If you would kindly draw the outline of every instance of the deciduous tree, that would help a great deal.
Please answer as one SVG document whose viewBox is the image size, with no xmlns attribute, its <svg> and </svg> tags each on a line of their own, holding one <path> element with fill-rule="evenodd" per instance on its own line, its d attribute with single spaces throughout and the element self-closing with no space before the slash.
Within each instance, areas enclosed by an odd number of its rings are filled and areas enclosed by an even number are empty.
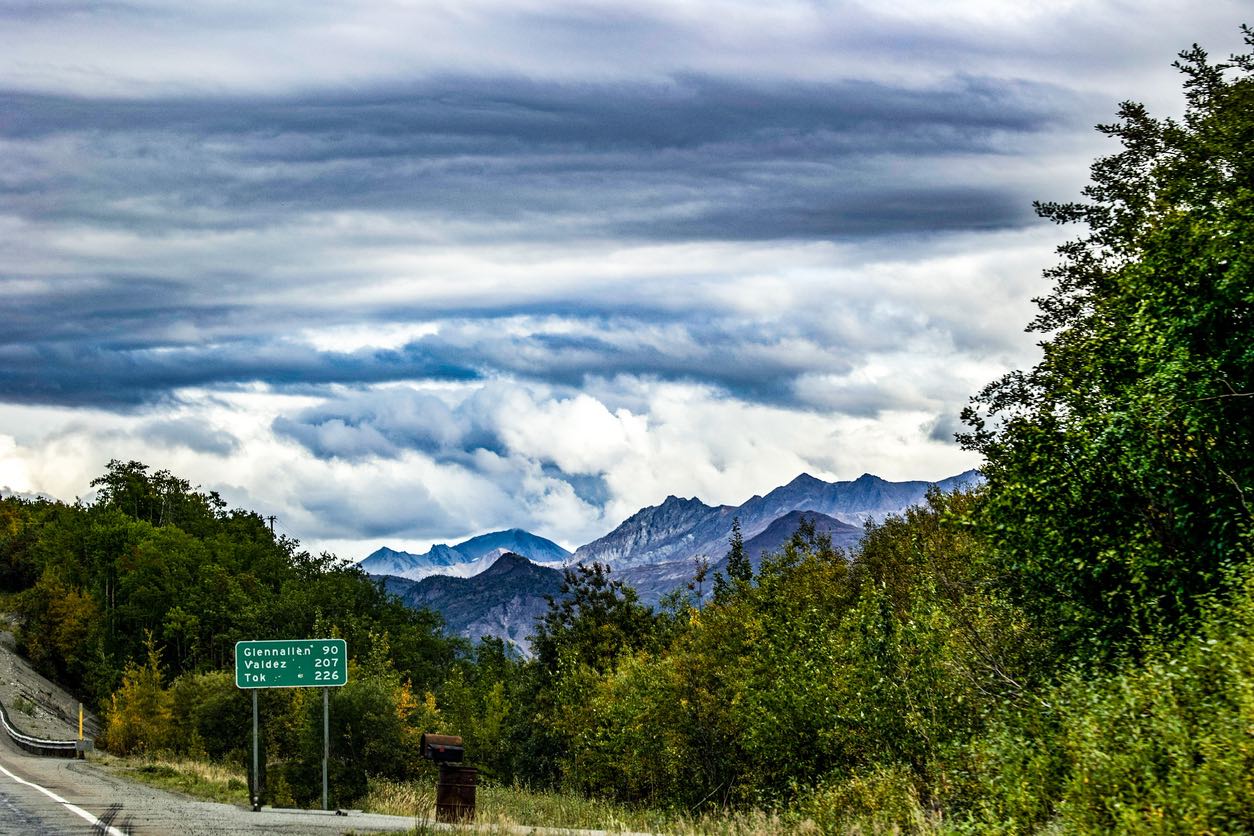
<svg viewBox="0 0 1254 836">
<path fill-rule="evenodd" d="M 1217 64 L 1196 46 L 1180 55 L 1186 105 L 1183 119 L 1155 118 L 1140 103 L 1124 102 L 1114 123 L 1098 128 L 1122 144 L 1120 152 L 1096 160 L 1083 202 L 1038 204 L 1039 214 L 1060 223 L 1081 223 L 1088 231 L 1060 247 L 1061 264 L 1046 273 L 1055 283 L 1030 328 L 1045 335 L 1043 359 L 1032 369 L 1009 374 L 983 389 L 963 415 L 971 430 L 961 440 L 984 455 L 989 488 L 984 528 L 995 544 L 1015 595 L 1055 629 L 1063 650 L 1106 659 L 1152 636 L 1193 624 L 1204 601 L 1228 588 L 1235 568 L 1248 562 L 1254 547 L 1254 148 L 1254 56 L 1246 53 Z"/>
</svg>

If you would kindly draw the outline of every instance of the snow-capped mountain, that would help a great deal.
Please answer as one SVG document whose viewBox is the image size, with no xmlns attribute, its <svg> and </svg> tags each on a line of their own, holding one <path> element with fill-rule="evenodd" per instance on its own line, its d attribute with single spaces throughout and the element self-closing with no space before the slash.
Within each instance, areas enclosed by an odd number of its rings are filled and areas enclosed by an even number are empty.
<svg viewBox="0 0 1254 836">
<path fill-rule="evenodd" d="M 540 564 L 560 563 L 570 557 L 570 552 L 553 542 L 520 529 L 512 529 L 478 536 L 453 546 L 438 544 L 421 555 L 382 547 L 360 561 L 359 566 L 371 575 L 384 575 L 418 580 L 434 575 L 468 578 L 479 574 L 493 565 L 499 557 L 507 553 L 520 555 Z"/>
</svg>

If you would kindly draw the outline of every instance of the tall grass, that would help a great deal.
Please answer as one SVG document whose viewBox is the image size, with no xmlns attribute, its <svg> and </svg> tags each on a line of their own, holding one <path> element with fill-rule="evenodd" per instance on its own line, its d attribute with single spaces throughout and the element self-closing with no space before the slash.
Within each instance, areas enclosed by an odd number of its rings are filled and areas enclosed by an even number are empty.
<svg viewBox="0 0 1254 836">
<path fill-rule="evenodd" d="M 248 782 L 245 771 L 233 765 L 205 761 L 190 758 L 159 755 L 120 757 L 97 751 L 90 756 L 92 761 L 133 780 L 163 789 L 175 791 L 200 799 L 247 806 L 249 802 Z"/>
<path fill-rule="evenodd" d="M 785 814 L 760 811 L 716 812 L 695 816 L 682 811 L 635 807 L 566 792 L 540 791 L 484 783 L 477 788 L 475 826 L 510 831 L 515 828 L 538 827 L 577 830 L 602 830 L 613 833 L 661 833 L 685 836 L 765 836 L 784 833 L 815 834 L 822 832 L 813 821 Z M 371 782 L 370 791 L 362 803 L 363 809 L 372 812 L 414 817 L 425 824 L 433 819 L 435 800 L 434 784 L 377 780 Z"/>
</svg>

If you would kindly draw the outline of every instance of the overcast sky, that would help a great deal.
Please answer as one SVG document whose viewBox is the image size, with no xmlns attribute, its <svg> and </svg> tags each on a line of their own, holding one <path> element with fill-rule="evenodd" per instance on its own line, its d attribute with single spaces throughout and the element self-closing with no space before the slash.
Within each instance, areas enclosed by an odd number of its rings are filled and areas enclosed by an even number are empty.
<svg viewBox="0 0 1254 836">
<path fill-rule="evenodd" d="M 1022 332 L 1065 231 L 1035 218 L 1031 201 L 1076 199 L 1093 157 L 1114 148 L 1091 129 L 1131 98 L 1166 116 L 1181 109 L 1174 54 L 1196 40 L 1220 58 L 1239 48 L 1244 2 L 732 2 L 525 2 L 0 0 L 0 490 L 74 500 L 114 457 L 170 470 L 242 507 L 277 516 L 281 530 L 311 547 L 358 559 L 380 545 L 414 550 L 501 528 L 522 527 L 574 548 L 670 494 L 736 504 L 807 472 L 822 478 L 940 479 L 980 464 L 952 442 L 959 410 L 986 381 L 1035 360 L 1034 336 Z"/>
</svg>

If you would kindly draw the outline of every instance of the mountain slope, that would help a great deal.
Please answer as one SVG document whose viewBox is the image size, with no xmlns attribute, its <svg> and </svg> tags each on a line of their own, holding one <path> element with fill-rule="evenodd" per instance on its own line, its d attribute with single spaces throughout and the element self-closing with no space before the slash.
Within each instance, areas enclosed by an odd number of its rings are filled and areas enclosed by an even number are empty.
<svg viewBox="0 0 1254 836">
<path fill-rule="evenodd" d="M 743 536 L 748 540 L 765 531 L 775 521 L 793 511 L 813 511 L 859 528 L 868 519 L 878 521 L 921 502 L 933 484 L 945 491 L 977 482 L 980 477 L 975 470 L 935 483 L 916 481 L 893 483 L 867 473 L 853 481 L 829 483 L 805 474 L 763 496 L 754 496 L 740 506 L 709 506 L 694 498 L 686 500 L 669 497 L 660 505 L 642 509 L 607 535 L 577 549 L 573 559 L 579 562 L 602 562 L 620 569 L 677 561 L 690 561 L 704 556 L 713 562 L 725 555 L 733 519 L 739 518 Z"/>
<path fill-rule="evenodd" d="M 508 553 L 499 557 L 483 573 L 467 578 L 438 575 L 415 581 L 385 579 L 386 589 L 397 594 L 408 607 L 434 609 L 445 618 L 447 632 L 475 640 L 487 635 L 503 639 L 525 655 L 530 655 L 530 636 L 534 629 L 535 619 L 547 610 L 546 595 L 557 596 L 563 579 L 561 570 L 540 566 L 518 554 Z"/>
<path fill-rule="evenodd" d="M 732 522 L 738 517 L 746 543 L 767 532 L 776 522 L 796 512 L 812 512 L 844 527 L 830 527 L 834 543 L 848 548 L 858 543 L 865 520 L 879 521 L 923 501 L 932 485 L 946 491 L 974 485 L 982 478 L 977 471 L 970 471 L 935 483 L 921 481 L 891 482 L 867 473 L 852 481 L 826 482 L 806 473 L 762 496 L 754 496 L 739 506 L 709 506 L 697 499 L 668 498 L 660 505 L 642 509 L 608 534 L 576 550 L 573 561 L 608 563 L 624 581 L 634 586 L 645 603 L 656 604 L 663 595 L 689 581 L 701 559 L 716 567 L 728 551 Z M 776 545 L 766 551 L 778 550 L 796 528 L 795 518 L 767 539 Z"/>
<path fill-rule="evenodd" d="M 802 519 L 813 524 L 817 533 L 829 535 L 833 545 L 850 550 L 861 540 L 863 529 L 812 511 L 793 511 L 778 518 L 757 535 L 746 540 L 744 546 L 756 573 L 765 555 L 778 553 L 796 532 Z M 689 558 L 649 564 L 638 564 L 619 568 L 614 574 L 634 588 L 645 604 L 656 605 L 666 594 L 685 585 L 695 577 L 702 555 Z M 726 554 L 731 545 L 725 541 L 720 550 L 708 556 L 709 570 L 704 589 L 708 594 L 715 570 L 726 574 Z"/>
<path fill-rule="evenodd" d="M 727 506 L 711 507 L 694 498 L 686 499 L 670 496 L 660 505 L 645 508 L 632 515 L 609 534 L 576 550 L 573 562 L 601 562 L 618 569 L 685 558 L 693 555 L 697 534 L 724 517 L 730 532 L 732 507 Z"/>
<path fill-rule="evenodd" d="M 849 550 L 860 541 L 863 534 L 863 528 L 846 523 L 829 516 L 813 511 L 793 511 L 778 518 L 760 533 L 744 542 L 744 548 L 755 570 L 759 568 L 763 555 L 779 553 L 796 532 L 803 521 L 814 526 L 816 533 L 830 537 L 833 545 Z M 726 565 L 725 556 L 720 562 L 720 568 Z"/>
</svg>

